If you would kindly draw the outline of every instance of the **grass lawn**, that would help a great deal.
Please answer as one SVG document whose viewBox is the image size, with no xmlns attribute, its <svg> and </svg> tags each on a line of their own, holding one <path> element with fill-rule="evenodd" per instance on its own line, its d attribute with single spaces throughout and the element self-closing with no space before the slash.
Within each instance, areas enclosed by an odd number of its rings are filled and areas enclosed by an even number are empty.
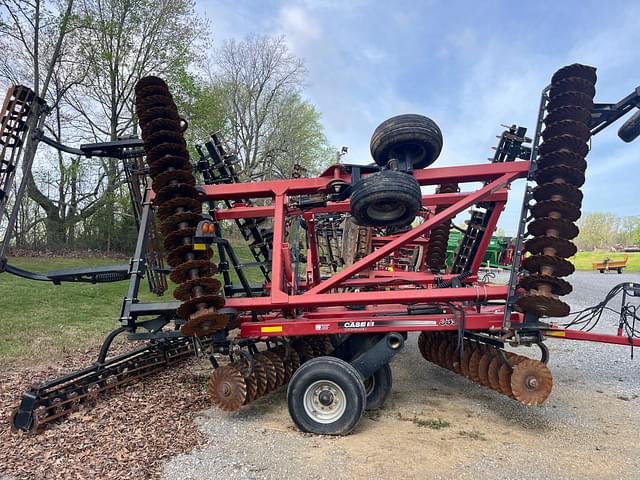
<svg viewBox="0 0 640 480">
<path fill-rule="evenodd" d="M 106 334 L 119 326 L 118 319 L 122 300 L 126 293 L 127 281 L 98 284 L 81 284 L 65 283 L 57 286 L 47 282 L 30 281 L 5 273 L 0 273 L 0 312 L 0 365 L 18 361 L 37 363 L 58 358 L 64 354 L 100 344 Z M 76 267 L 86 267 L 126 263 L 126 260 L 98 259 L 31 258 L 9 258 L 9 264 L 28 270 L 42 273 L 52 270 Z M 247 247 L 235 248 L 242 262 L 254 261 Z M 142 284 L 140 297 L 145 300 L 159 299 L 150 293 L 145 279 Z M 257 269 L 251 268 L 247 272 L 250 282 L 260 282 L 262 277 Z M 161 300 L 172 300 L 172 284 Z"/>
<path fill-rule="evenodd" d="M 612 261 L 623 260 L 625 255 L 630 255 L 627 264 L 624 270 L 626 272 L 635 272 L 640 271 L 640 252 L 633 252 L 629 253 L 619 252 L 578 252 L 575 257 L 570 258 L 570 259 L 578 270 L 591 270 L 593 264 L 591 263 L 600 262 L 607 258 L 611 259 Z"/>
</svg>

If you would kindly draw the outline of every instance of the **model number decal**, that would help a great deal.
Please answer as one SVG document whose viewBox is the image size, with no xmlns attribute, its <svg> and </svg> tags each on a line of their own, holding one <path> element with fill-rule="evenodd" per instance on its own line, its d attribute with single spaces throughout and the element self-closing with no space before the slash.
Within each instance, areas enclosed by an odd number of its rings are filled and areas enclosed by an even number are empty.
<svg viewBox="0 0 640 480">
<path fill-rule="evenodd" d="M 439 320 L 438 323 L 441 326 L 447 326 L 454 325 L 456 324 L 456 320 L 452 318 L 443 318 Z"/>
</svg>

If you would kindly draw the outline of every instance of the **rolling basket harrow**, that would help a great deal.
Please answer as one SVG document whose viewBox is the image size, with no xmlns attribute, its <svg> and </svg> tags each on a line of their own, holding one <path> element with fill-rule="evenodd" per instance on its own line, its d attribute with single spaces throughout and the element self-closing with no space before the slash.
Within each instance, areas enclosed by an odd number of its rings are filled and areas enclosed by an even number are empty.
<svg viewBox="0 0 640 480">
<path fill-rule="evenodd" d="M 12 217 L 7 199 L 19 163 L 30 166 L 39 141 L 77 155 L 119 157 L 128 165 L 139 230 L 135 252 L 129 265 L 34 274 L 2 263 L 5 271 L 38 281 L 129 281 L 128 291 L 121 308 L 119 327 L 107 337 L 95 365 L 28 390 L 11 419 L 15 430 L 37 431 L 104 394 L 195 355 L 209 358 L 213 367 L 208 386 L 212 404 L 231 412 L 285 385 L 289 411 L 295 424 L 305 432 L 345 435 L 354 429 L 365 409 L 381 408 L 392 387 L 390 360 L 403 348 L 408 332 L 419 332 L 418 348 L 425 359 L 527 405 L 541 405 L 551 393 L 553 382 L 544 341 L 547 336 L 638 346 L 640 338 L 634 325 L 636 314 L 626 307 L 616 334 L 594 333 L 588 311 L 563 327 L 543 321 L 545 317 L 567 317 L 571 308 L 559 298 L 571 292 L 570 276 L 581 209 L 589 138 L 640 105 L 640 88 L 615 104 L 594 104 L 596 68 L 575 64 L 559 69 L 543 92 L 534 136 L 528 139 L 524 127 L 513 126 L 504 131 L 490 163 L 431 168 L 442 150 L 442 133 L 433 120 L 420 115 L 399 115 L 381 123 L 371 138 L 372 165 L 333 164 L 318 177 L 308 178 L 299 166 L 290 179 L 243 182 L 236 173 L 237 155 L 227 151 L 218 135 L 195 147 L 199 159 L 192 164 L 184 135 L 185 127 L 165 81 L 147 76 L 137 83 L 135 104 L 142 137 L 73 148 L 56 143 L 41 133 L 47 107 L 24 86 L 10 91 L 2 115 L 3 145 L 0 179 L 2 216 Z M 527 181 L 509 283 L 503 286 L 480 280 L 478 272 L 514 180 Z M 446 251 L 453 218 L 471 208 L 471 216 L 450 266 L 446 264 Z M 141 281 L 146 275 L 158 295 L 165 291 L 167 273 L 176 286 L 171 301 L 143 302 L 137 299 Z M 112 341 L 119 334 L 147 342 L 146 346 L 110 359 L 107 354 Z M 224 231 L 237 226 L 256 262 L 242 264 Z M 628 143 L 640 134 L 636 114 L 621 127 L 619 136 Z M 541 359 L 531 359 L 503 348 L 536 345 L 541 349 Z M 155 226 L 156 218 L 170 269 L 164 267 Z M 640 286 L 629 284 L 620 288 L 628 295 L 640 296 Z M 247 270 L 258 269 L 263 283 L 250 283 Z M 12 228 L 9 222 L 1 253 L 4 260 Z M 425 194 L 422 187 L 433 187 L 436 192 Z"/>
</svg>

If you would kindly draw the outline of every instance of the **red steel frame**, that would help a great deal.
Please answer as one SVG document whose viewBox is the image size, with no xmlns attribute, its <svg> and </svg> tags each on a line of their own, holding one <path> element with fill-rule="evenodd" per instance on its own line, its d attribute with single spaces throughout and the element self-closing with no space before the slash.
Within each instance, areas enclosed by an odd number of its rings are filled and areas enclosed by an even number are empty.
<svg viewBox="0 0 640 480">
<path fill-rule="evenodd" d="M 423 195 L 423 205 L 432 208 L 441 205 L 447 206 L 442 212 L 425 216 L 424 222 L 404 233 L 388 237 L 376 237 L 377 250 L 327 279 L 320 279 L 314 234 L 315 214 L 350 212 L 350 201 L 328 202 L 326 206 L 302 210 L 287 205 L 290 197 L 331 192 L 330 183 L 336 181 L 351 182 L 351 172 L 348 166 L 333 165 L 319 177 L 232 184 L 206 185 L 201 187 L 205 200 L 271 199 L 271 205 L 257 206 L 238 205 L 228 209 L 214 209 L 213 214 L 216 221 L 246 218 L 273 217 L 272 277 L 268 296 L 227 298 L 225 306 L 240 311 L 240 337 L 257 337 L 401 331 L 458 330 L 461 319 L 459 312 L 453 312 L 464 302 L 484 302 L 507 299 L 508 287 L 503 285 L 475 284 L 478 270 L 508 196 L 508 189 L 512 181 L 528 176 L 529 161 L 433 168 L 413 171 L 413 175 L 421 186 L 449 183 L 483 182 L 483 187 L 471 192 Z M 426 242 L 425 235 L 435 226 L 454 217 L 464 210 L 480 202 L 495 202 L 495 208 L 488 222 L 487 231 L 472 264 L 472 275 L 464 281 L 466 286 L 455 288 L 432 288 L 437 276 L 424 272 L 389 272 L 372 269 L 376 263 L 403 247 L 409 247 Z M 302 215 L 307 222 L 309 235 L 308 269 L 306 281 L 295 283 L 302 293 L 294 292 L 288 244 L 284 242 L 286 216 Z M 504 305 L 488 305 L 481 307 L 464 307 L 464 329 L 501 332 L 503 325 Z M 554 328 L 544 333 L 556 337 L 640 346 L 640 340 L 618 336 Z M 407 315 L 407 304 L 442 304 L 444 313 L 434 314 Z M 512 324 L 522 323 L 522 314 L 515 312 L 510 316 Z M 374 291 L 347 292 L 345 288 L 364 289 L 371 286 L 379 287 Z M 440 275 L 441 280 L 450 280 L 452 275 Z"/>
</svg>

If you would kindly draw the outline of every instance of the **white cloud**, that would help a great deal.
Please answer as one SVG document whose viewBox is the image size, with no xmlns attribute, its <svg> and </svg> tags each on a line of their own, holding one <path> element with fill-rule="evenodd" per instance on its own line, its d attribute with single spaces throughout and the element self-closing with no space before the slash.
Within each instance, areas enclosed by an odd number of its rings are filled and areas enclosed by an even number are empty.
<svg viewBox="0 0 640 480">
<path fill-rule="evenodd" d="M 291 42 L 296 45 L 300 42 L 312 41 L 318 39 L 321 34 L 321 29 L 317 19 L 313 18 L 305 9 L 300 6 L 286 6 L 281 9 L 280 14 L 281 27 L 287 38 Z"/>
</svg>

